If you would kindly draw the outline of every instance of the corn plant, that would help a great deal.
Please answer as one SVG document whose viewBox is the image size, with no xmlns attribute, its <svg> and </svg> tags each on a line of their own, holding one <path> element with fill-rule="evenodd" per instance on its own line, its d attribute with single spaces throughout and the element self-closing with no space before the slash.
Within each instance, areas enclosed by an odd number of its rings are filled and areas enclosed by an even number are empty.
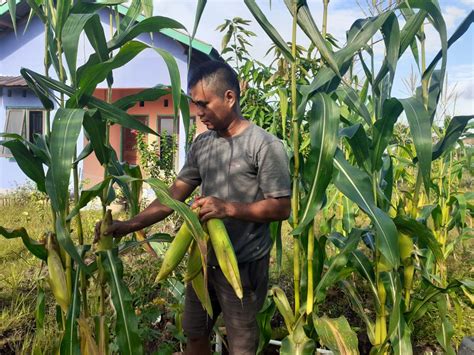
<svg viewBox="0 0 474 355">
<path fill-rule="evenodd" d="M 123 279 L 123 266 L 120 256 L 135 247 L 150 241 L 169 241 L 168 237 L 160 235 L 146 239 L 138 232 L 134 241 L 122 242 L 103 234 L 112 217 L 106 206 L 115 198 L 113 184 L 117 184 L 128 201 L 131 215 L 137 214 L 140 208 L 139 199 L 143 179 L 139 168 L 122 164 L 108 141 L 110 124 L 116 124 L 148 134 L 157 134 L 125 111 L 140 101 L 152 101 L 171 92 L 176 118 L 181 113 L 187 135 L 189 127 L 189 108 L 186 96 L 182 94 L 177 63 L 170 53 L 135 40 L 141 34 L 167 28 L 187 30 L 181 24 L 171 18 L 152 16 L 152 1 L 133 1 L 123 17 L 119 17 L 116 7 L 122 1 L 110 1 L 98 3 L 61 1 L 28 1 L 32 14 L 39 17 L 45 26 L 45 72 L 41 74 L 25 68 L 20 72 L 48 112 L 46 136 L 36 136 L 34 144 L 17 135 L 3 134 L 1 144 L 8 148 L 22 170 L 50 200 L 54 223 L 45 230 L 45 236 L 42 240 L 32 239 L 24 228 L 13 230 L 0 226 L 0 234 L 7 238 L 21 238 L 30 252 L 47 264 L 51 290 L 58 305 L 57 310 L 59 326 L 60 352 L 66 354 L 79 353 L 108 353 L 111 333 L 109 326 L 114 325 L 115 338 L 121 353 L 128 354 L 144 353 L 138 330 L 138 321 L 133 308 L 131 294 Z M 125 65 L 142 51 L 150 48 L 165 60 L 171 79 L 171 87 L 158 85 L 111 103 L 113 71 Z M 163 202 L 182 216 L 192 231 L 202 255 L 206 254 L 205 234 L 195 215 L 183 204 L 170 198 L 165 184 L 155 179 L 148 179 L 149 183 Z M 103 218 L 101 231 L 97 245 L 85 244 L 79 211 L 97 196 L 102 202 Z M 93 152 L 104 169 L 104 181 L 80 193 L 77 168 L 79 162 Z M 94 52 L 83 66 L 77 66 L 78 39 L 84 31 Z M 107 42 L 98 12 L 109 6 L 111 35 Z M 93 97 L 94 88 L 105 79 L 108 85 L 107 101 Z M 76 154 L 76 144 L 82 129 L 89 140 L 83 151 Z M 204 1 L 199 1 L 194 34 L 202 11 Z M 74 200 L 69 199 L 71 172 L 73 176 Z M 10 13 L 15 19 L 15 2 L 10 4 Z M 113 303 L 114 316 L 109 312 L 108 299 Z M 137 17 L 143 13 L 146 17 L 145 21 L 137 22 Z M 56 111 L 52 122 L 48 119 L 50 111 Z M 73 218 L 77 220 L 77 230 L 72 229 Z M 52 66 L 56 78 L 48 75 Z M 42 290 L 37 297 L 45 298 Z M 114 13 L 116 31 L 113 30 Z"/>
<path fill-rule="evenodd" d="M 327 13 L 323 14 L 323 32 L 318 29 L 305 1 L 285 0 L 293 21 L 291 49 L 253 0 L 245 0 L 246 5 L 291 66 L 291 91 L 288 107 L 291 118 L 290 135 L 287 142 L 292 154 L 291 168 L 293 176 L 292 211 L 291 223 L 294 240 L 294 311 L 283 293 L 279 288 L 273 288 L 274 301 L 285 321 L 289 334 L 283 341 L 281 353 L 313 353 L 316 339 L 334 350 L 346 353 L 357 352 L 357 343 L 345 321 L 319 318 L 318 305 L 325 300 L 327 287 L 338 283 L 345 289 L 365 323 L 374 353 L 412 353 L 411 334 L 413 323 L 422 317 L 430 304 L 437 304 L 441 320 L 439 342 L 446 352 L 452 352 L 445 295 L 460 287 L 472 292 L 472 281 L 462 280 L 440 281 L 433 270 L 426 267 L 426 260 L 441 266 L 446 256 L 432 230 L 417 219 L 432 189 L 432 162 L 453 146 L 473 116 L 454 117 L 444 135 L 434 147 L 432 143 L 433 120 L 444 81 L 448 48 L 467 30 L 473 20 L 472 12 L 448 41 L 442 13 L 436 1 L 402 1 L 375 16 L 355 21 L 347 33 L 347 44 L 336 51 L 326 41 Z M 391 143 L 394 136 L 394 126 L 403 113 L 406 117 L 415 155 L 408 163 L 416 171 L 409 211 L 398 207 L 393 197 L 396 187 Z M 410 50 L 422 74 L 421 85 L 411 98 L 396 98 L 390 95 L 398 61 L 406 50 Z M 308 37 L 319 54 L 312 59 L 324 63 L 310 78 L 309 84 L 296 86 L 296 73 L 300 60 L 296 48 L 297 24 Z M 331 198 L 326 192 L 331 183 L 342 195 L 343 231 L 328 231 L 324 224 L 315 226 L 315 221 L 321 221 L 321 210 Z M 357 289 L 348 276 L 355 273 L 366 280 L 372 293 L 375 307 L 375 320 L 367 316 Z M 433 26 L 441 39 L 441 49 L 430 64 L 426 64 L 424 22 Z M 385 50 L 381 67 L 376 71 L 373 44 L 378 33 L 382 35 Z M 357 229 L 350 217 L 356 205 L 364 213 L 371 226 Z M 356 58 L 366 74 L 361 90 L 351 74 Z M 309 151 L 305 153 L 301 143 L 306 134 L 309 139 Z M 330 243 L 336 247 L 337 253 L 327 256 L 326 247 Z M 398 15 L 405 17 L 404 26 L 400 26 Z M 410 299 L 416 285 L 417 298 Z"/>
</svg>

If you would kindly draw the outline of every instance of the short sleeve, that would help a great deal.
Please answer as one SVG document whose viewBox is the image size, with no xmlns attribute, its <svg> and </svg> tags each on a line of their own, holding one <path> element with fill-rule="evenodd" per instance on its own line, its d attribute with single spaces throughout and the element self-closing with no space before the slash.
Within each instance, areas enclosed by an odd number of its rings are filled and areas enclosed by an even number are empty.
<svg viewBox="0 0 474 355">
<path fill-rule="evenodd" d="M 265 198 L 273 198 L 286 197 L 291 195 L 291 183 L 289 169 L 288 157 L 281 141 L 277 140 L 273 140 L 262 147 L 258 153 L 257 157 L 259 186 L 262 191 Z"/>
<path fill-rule="evenodd" d="M 190 148 L 186 156 L 186 160 L 184 165 L 181 170 L 178 174 L 177 179 L 181 180 L 190 185 L 196 187 L 200 185 L 202 180 L 199 171 L 197 164 L 196 153 L 195 154 L 196 148 L 196 143 L 193 143 Z"/>
</svg>

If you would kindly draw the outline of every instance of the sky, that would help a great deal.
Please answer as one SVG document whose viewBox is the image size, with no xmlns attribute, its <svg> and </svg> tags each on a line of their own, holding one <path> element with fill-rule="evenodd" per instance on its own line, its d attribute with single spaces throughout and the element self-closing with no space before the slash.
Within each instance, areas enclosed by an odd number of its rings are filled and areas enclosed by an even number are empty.
<svg viewBox="0 0 474 355">
<path fill-rule="evenodd" d="M 228 19 L 238 16 L 252 21 L 249 29 L 258 35 L 250 40 L 252 47 L 248 48 L 252 57 L 267 64 L 271 61 L 265 54 L 272 43 L 268 36 L 260 27 L 242 0 L 208 0 L 195 37 L 208 43 L 220 52 L 223 33 L 216 31 L 216 27 Z M 450 100 L 451 104 L 447 107 L 447 112 L 452 115 L 474 114 L 474 25 L 471 26 L 467 33 L 448 50 L 448 88 L 447 93 L 456 98 L 454 106 L 454 100 Z M 329 4 L 328 21 L 328 30 L 341 44 L 345 44 L 345 33 L 356 19 L 370 16 L 368 0 L 331 0 Z M 154 0 L 154 14 L 170 17 L 180 22 L 191 32 L 193 27 L 196 7 L 196 0 Z M 257 0 L 258 5 L 283 38 L 288 42 L 291 38 L 291 18 L 283 0 Z M 474 7 L 474 0 L 439 0 L 448 30 L 448 38 Z M 410 91 L 403 82 L 413 73 L 420 77 L 418 70 L 409 49 L 399 62 L 392 95 L 399 98 L 411 96 Z M 439 51 L 439 37 L 433 28 L 428 25 L 426 29 L 427 39 L 426 45 L 428 61 Z M 308 0 L 308 5 L 319 28 L 321 28 L 323 0 Z M 309 41 L 303 33 L 298 33 L 297 42 L 308 48 Z M 375 52 L 383 53 L 383 47 L 382 42 Z"/>
</svg>

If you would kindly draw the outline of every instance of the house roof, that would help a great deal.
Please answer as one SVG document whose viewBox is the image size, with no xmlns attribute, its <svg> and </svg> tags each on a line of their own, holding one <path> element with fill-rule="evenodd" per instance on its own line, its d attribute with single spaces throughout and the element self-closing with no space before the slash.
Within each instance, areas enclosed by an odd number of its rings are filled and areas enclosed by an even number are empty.
<svg viewBox="0 0 474 355">
<path fill-rule="evenodd" d="M 13 30 L 13 26 L 9 12 L 7 0 L 0 0 L 0 33 Z M 219 59 L 220 57 L 219 53 L 209 44 L 194 38 L 192 42 L 192 48 L 204 54 L 213 59 Z M 173 29 L 161 29 L 159 32 L 172 39 L 188 47 L 191 38 L 186 33 Z M 27 18 L 31 9 L 24 0 L 16 0 L 16 16 L 17 20 L 21 20 Z M 119 5 L 118 10 L 120 14 L 125 15 L 128 9 L 127 6 Z M 141 14 L 137 19 L 139 22 L 145 19 Z"/>
<path fill-rule="evenodd" d="M 27 87 L 27 84 L 25 80 L 22 76 L 0 76 L 0 88 L 3 87 Z"/>
</svg>

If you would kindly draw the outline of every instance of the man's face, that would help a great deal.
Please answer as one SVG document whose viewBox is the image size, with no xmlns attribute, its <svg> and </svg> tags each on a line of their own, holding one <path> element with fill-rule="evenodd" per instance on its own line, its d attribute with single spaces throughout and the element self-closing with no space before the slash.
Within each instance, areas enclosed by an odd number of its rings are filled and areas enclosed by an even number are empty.
<svg viewBox="0 0 474 355">
<path fill-rule="evenodd" d="M 234 102 L 233 98 L 228 96 L 233 96 L 231 91 L 226 92 L 223 97 L 217 95 L 212 87 L 201 80 L 195 86 L 190 89 L 190 94 L 192 101 L 195 105 L 197 110 L 196 113 L 202 123 L 206 125 L 207 129 L 212 130 L 225 130 L 232 121 L 232 110 Z"/>
</svg>

